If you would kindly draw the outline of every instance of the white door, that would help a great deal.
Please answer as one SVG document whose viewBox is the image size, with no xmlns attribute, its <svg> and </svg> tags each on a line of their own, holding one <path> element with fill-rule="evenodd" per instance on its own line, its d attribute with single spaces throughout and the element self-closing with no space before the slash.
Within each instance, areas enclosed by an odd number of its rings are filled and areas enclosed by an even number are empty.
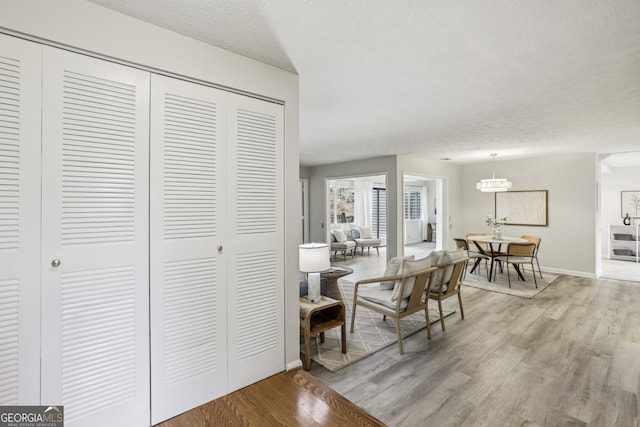
<svg viewBox="0 0 640 427">
<path fill-rule="evenodd" d="M 229 378 L 229 391 L 235 390 L 284 370 L 284 294 L 283 255 L 284 251 L 283 170 L 283 106 L 231 93 L 228 111 L 229 193 L 227 199 L 228 237 L 225 249 L 228 264 Z M 290 220 L 297 220 L 299 212 L 290 212 Z"/>
<path fill-rule="evenodd" d="M 149 424 L 150 388 L 149 382 L 148 173 L 149 73 L 44 46 L 43 54 L 42 227 L 42 404 L 65 405 L 65 426 L 140 426 Z"/>
<path fill-rule="evenodd" d="M 41 46 L 5 35 L 0 37 L 0 377 L 0 405 L 38 405 L 40 400 L 40 164 Z"/>
<path fill-rule="evenodd" d="M 225 193 L 226 155 L 225 92 L 196 84 L 154 75 L 152 81 L 151 170 L 151 218 L 151 323 L 152 423 L 155 424 L 227 393 L 226 249 Z"/>
</svg>

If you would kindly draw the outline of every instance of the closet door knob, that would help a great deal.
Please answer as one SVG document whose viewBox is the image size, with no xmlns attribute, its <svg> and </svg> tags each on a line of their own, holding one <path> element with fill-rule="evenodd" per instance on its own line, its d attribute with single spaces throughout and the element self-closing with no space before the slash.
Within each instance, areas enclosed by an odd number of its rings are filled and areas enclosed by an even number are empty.
<svg viewBox="0 0 640 427">
<path fill-rule="evenodd" d="M 53 259 L 51 263 L 52 266 L 55 267 L 59 267 L 61 263 L 62 262 L 58 259 Z"/>
<path fill-rule="evenodd" d="M 223 249 L 223 246 L 222 245 L 218 245 L 217 249 L 220 253 Z"/>
</svg>

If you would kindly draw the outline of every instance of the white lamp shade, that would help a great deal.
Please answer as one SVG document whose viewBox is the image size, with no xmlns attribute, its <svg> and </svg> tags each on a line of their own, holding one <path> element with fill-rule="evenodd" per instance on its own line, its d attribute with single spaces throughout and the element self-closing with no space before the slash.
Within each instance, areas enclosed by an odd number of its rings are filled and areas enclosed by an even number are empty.
<svg viewBox="0 0 640 427">
<path fill-rule="evenodd" d="M 330 269 L 330 253 L 328 244 L 324 243 L 310 243 L 308 244 L 303 244 L 299 246 L 299 271 L 309 273 L 321 272 Z"/>
</svg>

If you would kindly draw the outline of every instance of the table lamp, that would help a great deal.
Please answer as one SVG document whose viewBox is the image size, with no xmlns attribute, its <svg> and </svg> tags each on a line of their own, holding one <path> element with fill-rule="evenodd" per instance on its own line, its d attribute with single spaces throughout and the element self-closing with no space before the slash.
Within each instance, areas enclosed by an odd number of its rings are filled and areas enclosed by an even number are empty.
<svg viewBox="0 0 640 427">
<path fill-rule="evenodd" d="M 311 302 L 318 302 L 320 299 L 320 272 L 330 269 L 330 256 L 328 244 L 322 243 L 308 243 L 299 246 L 299 270 L 308 274 L 308 300 Z"/>
</svg>

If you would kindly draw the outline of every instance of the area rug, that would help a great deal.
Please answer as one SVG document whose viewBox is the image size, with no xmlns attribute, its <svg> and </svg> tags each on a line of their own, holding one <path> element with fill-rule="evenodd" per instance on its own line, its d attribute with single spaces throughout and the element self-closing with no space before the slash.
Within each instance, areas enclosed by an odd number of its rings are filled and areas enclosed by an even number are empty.
<svg viewBox="0 0 640 427">
<path fill-rule="evenodd" d="M 358 305 L 354 333 L 349 332 L 350 328 L 354 283 L 345 280 L 340 278 L 339 283 L 345 305 L 347 326 L 347 354 L 341 353 L 340 328 L 334 328 L 325 332 L 325 342 L 321 343 L 319 337 L 311 342 L 311 359 L 333 372 L 337 371 L 384 348 L 397 343 L 395 319 L 382 320 L 382 315 L 362 307 Z M 401 332 L 403 339 L 422 330 L 426 341 L 426 321 L 423 313 L 416 313 L 400 320 Z M 430 302 L 429 315 L 432 324 L 439 321 L 439 315 L 437 304 Z M 445 317 L 454 313 L 456 309 L 448 308 L 445 304 L 444 311 Z"/>
<path fill-rule="evenodd" d="M 468 270 L 463 282 L 464 285 L 482 289 L 531 299 L 541 292 L 560 276 L 544 272 L 542 272 L 542 279 L 538 272 L 536 277 L 538 288 L 535 287 L 534 279 L 530 268 L 526 269 L 524 275 L 525 281 L 520 280 L 513 268 L 510 269 L 511 279 L 511 288 L 509 288 L 506 266 L 503 273 L 498 272 L 495 276 L 495 281 L 487 281 L 486 273 L 483 268 L 478 272 L 471 274 Z"/>
</svg>

